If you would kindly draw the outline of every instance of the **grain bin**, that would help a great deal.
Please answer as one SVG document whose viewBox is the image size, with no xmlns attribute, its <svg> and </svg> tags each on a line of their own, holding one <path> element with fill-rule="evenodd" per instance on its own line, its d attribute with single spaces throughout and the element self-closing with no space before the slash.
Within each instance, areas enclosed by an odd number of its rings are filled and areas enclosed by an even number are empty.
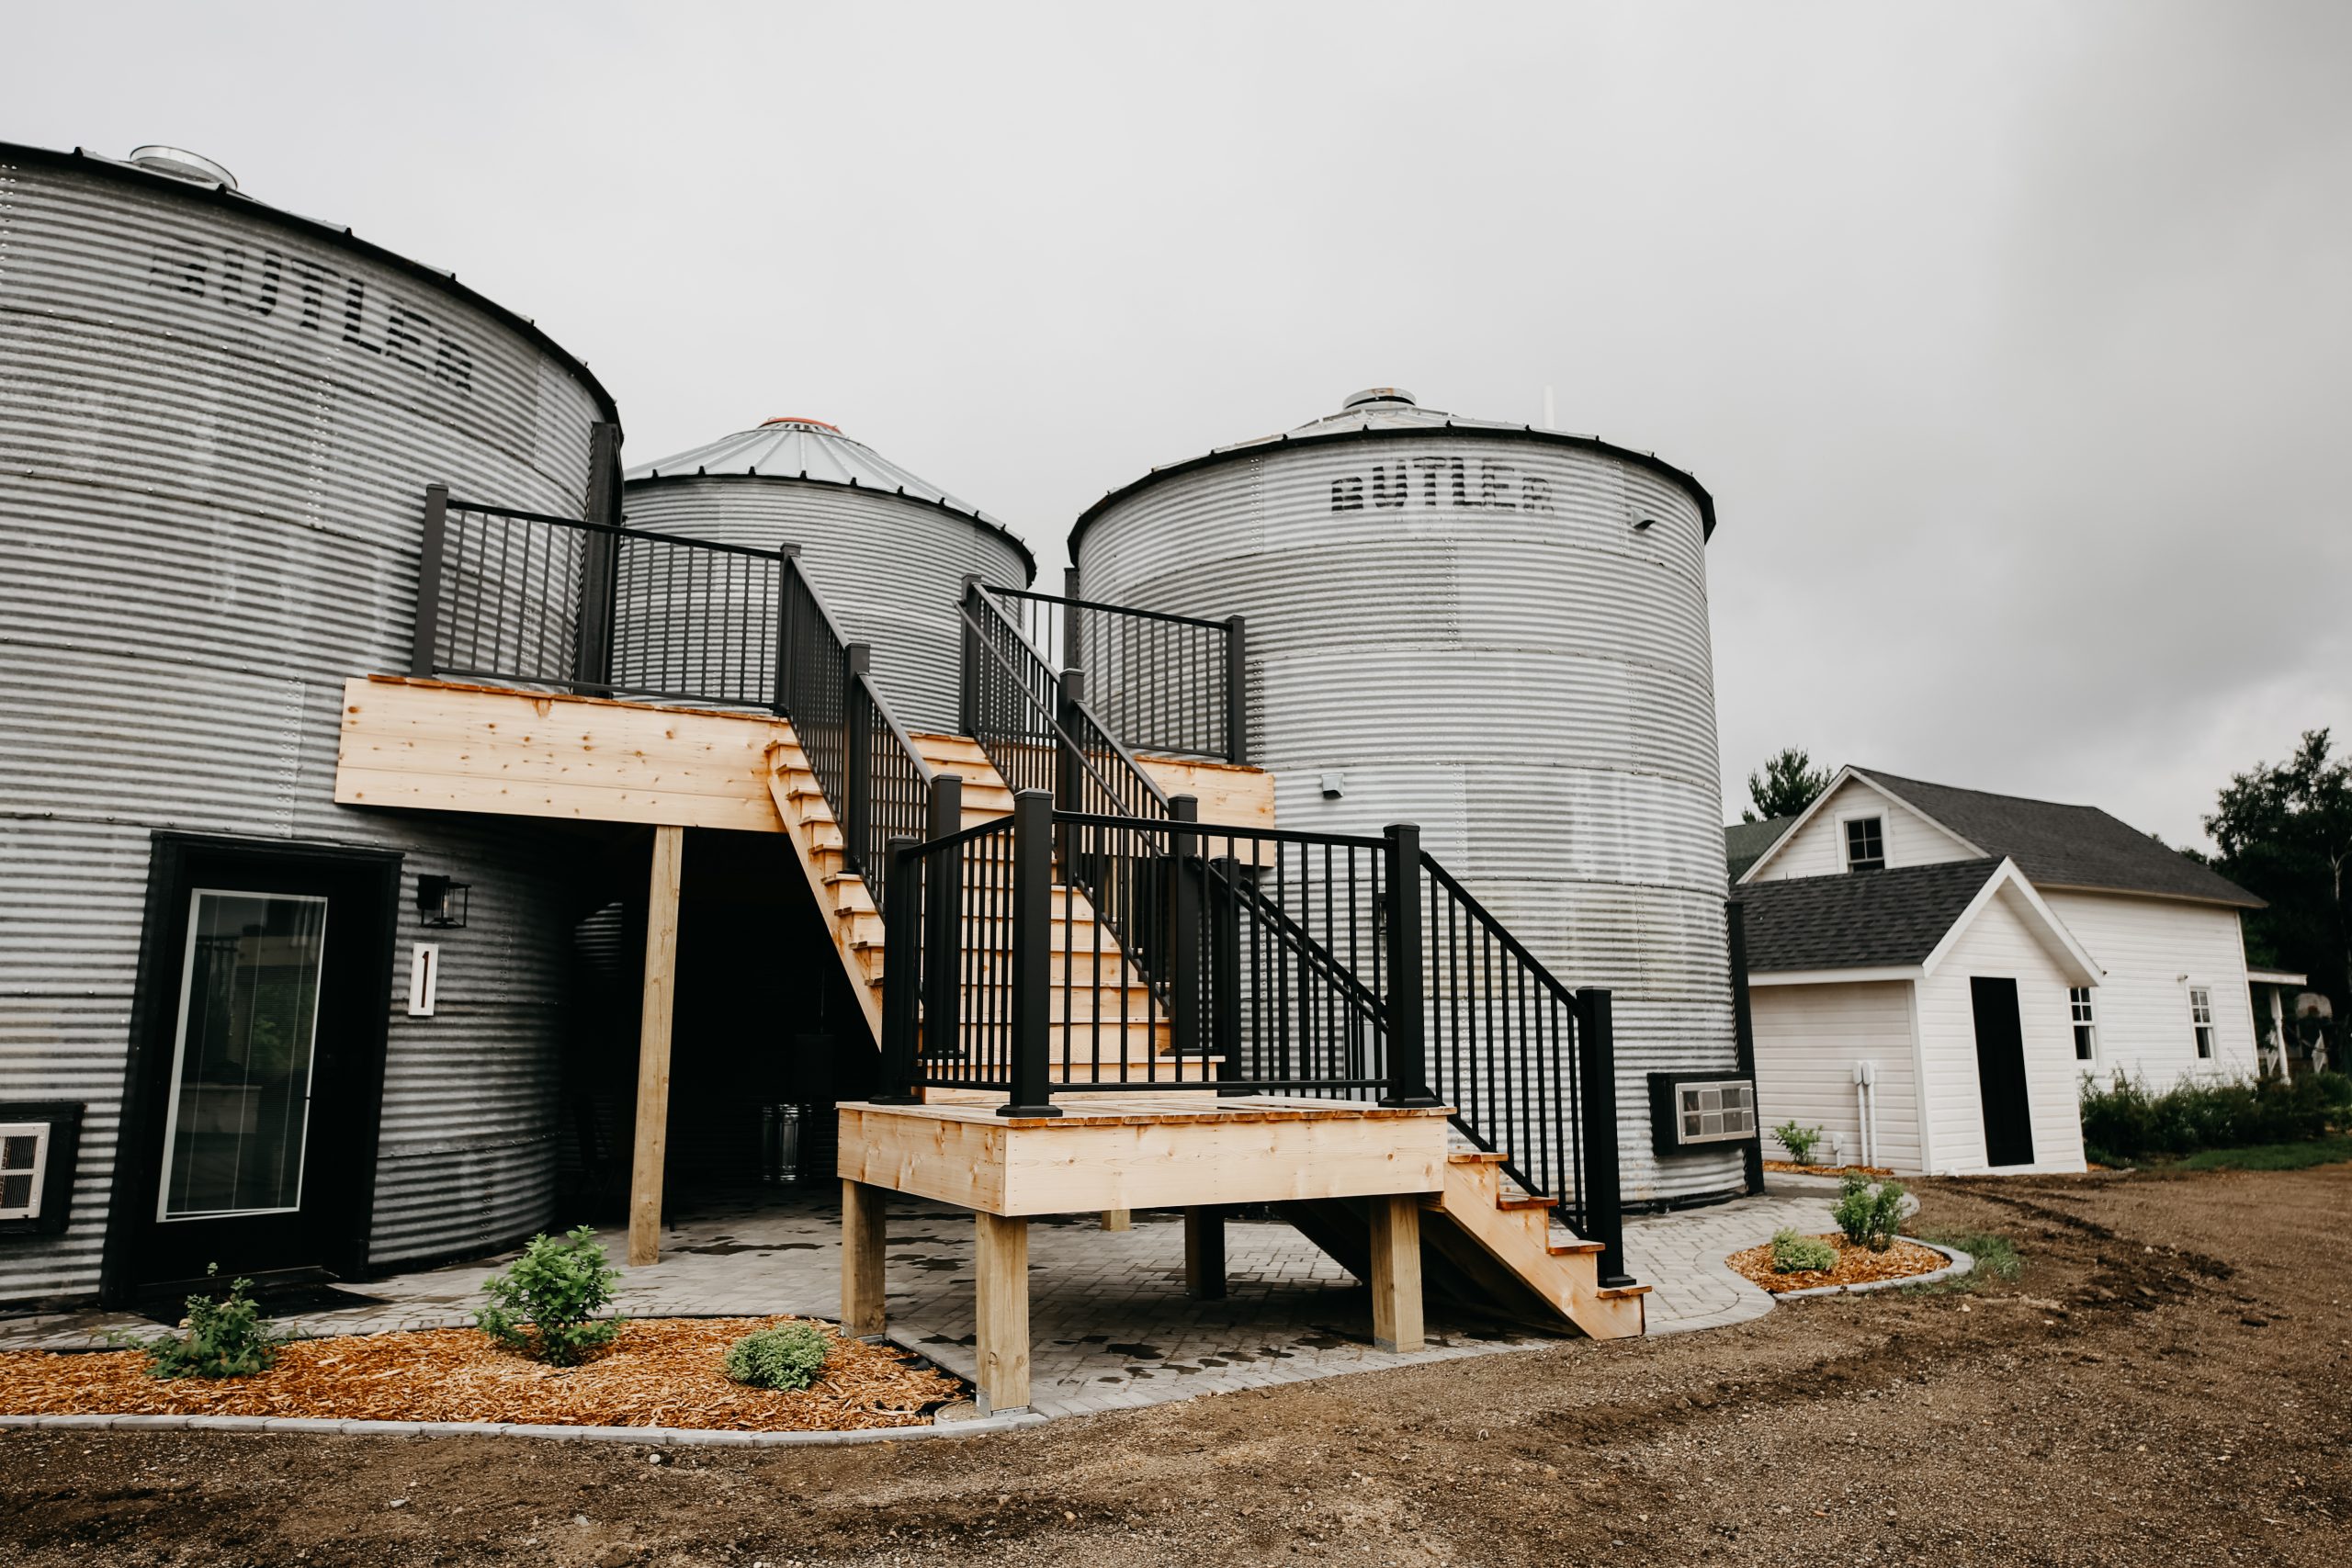
<svg viewBox="0 0 2352 1568">
<path fill-rule="evenodd" d="M 613 402 L 582 366 L 531 324 L 438 272 L 244 196 L 217 164 L 164 148 L 121 160 L 0 144 L 0 1123 L 59 1103 L 79 1109 L 79 1154 L 69 1194 L 39 1225 L 0 1221 L 0 1300 L 88 1297 L 105 1272 L 114 1295 L 167 1276 L 161 1257 L 363 1269 L 503 1244 L 548 1222 L 553 1199 L 558 1019 L 567 953 L 566 848 L 526 827 L 339 808 L 332 800 L 343 681 L 407 668 L 427 482 L 470 499 L 581 517 L 599 426 L 616 440 Z M 421 875 L 469 886 L 465 929 L 421 931 L 415 899 Z M 435 1013 L 408 1016 L 410 951 L 421 937 L 439 943 Z M 319 980 L 360 1002 L 264 1014 Z M 314 872 L 340 893 L 292 893 Z"/>
<path fill-rule="evenodd" d="M 1737 1152 L 1652 1156 L 1645 1073 L 1735 1068 L 1718 812 L 1720 795 L 1703 551 L 1713 521 L 1712 499 L 1690 477 L 1652 457 L 1587 437 L 1448 416 L 1392 388 L 1356 393 L 1336 415 L 1159 469 L 1111 493 L 1079 518 L 1069 540 L 1084 597 L 1181 615 L 1249 616 L 1251 759 L 1275 774 L 1278 818 L 1284 828 L 1367 831 L 1396 820 L 1420 823 L 1425 843 L 1566 983 L 1615 991 L 1625 1197 L 1634 1203 L 1698 1201 L 1740 1185 Z"/>
<path fill-rule="evenodd" d="M 674 534 L 766 550 L 797 545 L 804 570 L 848 637 L 871 644 L 873 674 L 903 722 L 917 729 L 953 731 L 957 724 L 961 637 L 957 607 L 967 573 L 992 584 L 1025 586 L 1035 578 L 1035 558 L 1005 525 L 904 469 L 823 420 L 779 416 L 698 448 L 628 470 L 624 489 L 626 523 L 637 530 Z"/>
</svg>

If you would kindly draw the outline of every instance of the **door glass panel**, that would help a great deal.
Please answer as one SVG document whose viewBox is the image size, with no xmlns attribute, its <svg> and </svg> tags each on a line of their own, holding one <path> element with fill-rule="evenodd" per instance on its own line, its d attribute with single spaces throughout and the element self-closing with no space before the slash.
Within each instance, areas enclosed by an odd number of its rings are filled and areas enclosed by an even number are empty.
<svg viewBox="0 0 2352 1568">
<path fill-rule="evenodd" d="M 157 1217 L 164 1221 L 296 1210 L 300 1197 L 327 908 L 324 897 L 197 889 L 193 893 Z"/>
</svg>

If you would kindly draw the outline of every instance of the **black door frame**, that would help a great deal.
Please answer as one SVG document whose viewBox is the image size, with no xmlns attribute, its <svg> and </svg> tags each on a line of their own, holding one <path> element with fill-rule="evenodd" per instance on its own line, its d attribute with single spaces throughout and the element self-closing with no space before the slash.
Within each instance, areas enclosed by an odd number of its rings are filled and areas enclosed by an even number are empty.
<svg viewBox="0 0 2352 1568">
<path fill-rule="evenodd" d="M 2030 1165 L 2035 1158 L 2031 1117 L 2030 1081 L 2026 1064 L 2019 984 L 2015 976 L 1971 976 L 1969 979 L 1979 1085 L 1980 1116 L 1987 1168 Z M 2017 1153 L 2008 1143 L 2013 1136 L 2022 1148 L 2023 1158 L 1996 1158 L 1996 1121 L 2000 1121 L 2004 1156 Z M 1997 1055 L 2014 1046 L 2013 1060 Z M 1988 1007 L 1988 995 L 2004 998 Z M 1988 1021 L 1996 1026 L 1988 1041 Z"/>
<path fill-rule="evenodd" d="M 183 952 L 166 938 L 176 927 L 175 906 L 187 900 L 189 861 L 207 852 L 266 856 L 278 866 L 334 872 L 359 883 L 354 897 L 372 906 L 384 935 L 379 952 L 353 968 L 353 984 L 365 987 L 373 1002 L 360 1010 L 340 1069 L 356 1109 L 340 1134 L 347 1142 L 341 1208 L 349 1218 L 321 1263 L 339 1277 L 355 1278 L 366 1272 L 374 1204 L 384 1073 L 402 882 L 401 851 L 321 842 L 158 829 L 153 832 L 100 1280 L 100 1299 L 106 1305 L 129 1305 L 143 1289 L 139 1247 L 149 1228 L 139 1221 L 144 1204 L 152 1204 L 161 1155 L 146 1111 L 159 1072 L 167 1082 L 175 1052 Z"/>
</svg>

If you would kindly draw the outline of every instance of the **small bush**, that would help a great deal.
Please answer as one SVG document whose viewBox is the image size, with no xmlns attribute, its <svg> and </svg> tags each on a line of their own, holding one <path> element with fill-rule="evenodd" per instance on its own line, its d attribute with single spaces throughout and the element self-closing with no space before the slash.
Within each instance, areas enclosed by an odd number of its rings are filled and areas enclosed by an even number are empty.
<svg viewBox="0 0 2352 1568">
<path fill-rule="evenodd" d="M 1974 1266 L 1967 1275 L 1911 1288 L 1925 1292 L 1948 1292 L 1972 1290 L 1990 1278 L 2013 1282 L 2022 1272 L 2023 1260 L 2013 1242 L 2004 1235 L 1982 1231 L 1938 1232 L 1921 1237 L 1969 1254 Z"/>
<path fill-rule="evenodd" d="M 2352 1111 L 2352 1079 L 2336 1073 L 2308 1074 L 2290 1082 L 2273 1077 L 2217 1082 L 2185 1082 L 2161 1093 L 2152 1093 L 2143 1083 L 2118 1073 L 2104 1089 L 2086 1075 L 2080 1105 L 2086 1152 L 2095 1150 L 2101 1164 L 2118 1164 L 2154 1156 L 2179 1156 L 2200 1150 L 2316 1140 Z"/>
<path fill-rule="evenodd" d="M 1832 1214 L 1849 1244 L 1883 1253 L 1891 1247 L 1899 1224 L 1905 1190 L 1899 1184 L 1889 1180 L 1874 1188 L 1866 1177 L 1852 1171 L 1841 1178 L 1840 1195 Z"/>
<path fill-rule="evenodd" d="M 582 1224 L 559 1241 L 541 1234 L 532 1239 L 521 1258 L 506 1272 L 491 1277 L 483 1285 L 492 1301 L 477 1313 L 477 1325 L 503 1346 L 552 1365 L 575 1365 L 590 1352 L 609 1343 L 621 1326 L 622 1318 L 595 1319 L 593 1315 L 609 1303 L 619 1278 L 590 1227 Z"/>
<path fill-rule="evenodd" d="M 763 1388 L 791 1391 L 808 1388 L 824 1363 L 830 1348 L 823 1331 L 810 1324 L 796 1323 L 747 1335 L 734 1342 L 725 1354 L 725 1367 L 728 1376 L 736 1382 Z"/>
<path fill-rule="evenodd" d="M 1773 1129 L 1773 1135 L 1788 1151 L 1792 1160 L 1799 1165 L 1811 1164 L 1813 1151 L 1825 1135 L 1821 1127 L 1805 1127 L 1792 1120 Z"/>
<path fill-rule="evenodd" d="M 250 1293 L 252 1280 L 238 1277 L 220 1299 L 203 1293 L 187 1296 L 182 1335 L 164 1335 L 147 1338 L 116 1335 L 117 1341 L 143 1351 L 150 1359 L 149 1372 L 158 1378 L 174 1379 L 191 1376 L 217 1379 L 254 1375 L 269 1369 L 286 1337 L 266 1327 Z M 218 1278 L 218 1263 L 207 1266 L 208 1278 Z"/>
<path fill-rule="evenodd" d="M 1837 1267 L 1838 1257 L 1835 1247 L 1827 1241 L 1801 1235 L 1792 1228 L 1783 1226 L 1771 1238 L 1771 1258 L 1774 1271 L 1783 1273 L 1827 1270 Z"/>
</svg>

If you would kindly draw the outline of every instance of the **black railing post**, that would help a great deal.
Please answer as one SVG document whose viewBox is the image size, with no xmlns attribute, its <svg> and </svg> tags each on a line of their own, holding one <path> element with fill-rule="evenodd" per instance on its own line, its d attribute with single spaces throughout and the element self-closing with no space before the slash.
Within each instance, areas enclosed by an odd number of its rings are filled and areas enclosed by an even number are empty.
<svg viewBox="0 0 2352 1568">
<path fill-rule="evenodd" d="M 1062 810 L 1080 813 L 1089 810 L 1082 786 L 1085 762 L 1074 738 L 1081 729 L 1075 712 L 1085 701 L 1085 672 L 1080 669 L 1068 666 L 1060 672 L 1055 720 L 1058 732 L 1055 739 L 1054 798 Z M 1098 803 L 1103 811 L 1115 814 L 1122 808 L 1116 802 Z"/>
<path fill-rule="evenodd" d="M 1216 858 L 1206 868 L 1209 944 L 1209 1012 L 1210 1047 L 1218 1058 L 1216 1074 L 1220 1084 L 1230 1084 L 1241 1074 L 1240 892 L 1243 871 L 1238 858 L 1230 854 Z M 1236 1085 L 1219 1089 L 1220 1095 L 1243 1095 L 1250 1091 Z"/>
<path fill-rule="evenodd" d="M 1062 665 L 1083 664 L 1088 661 L 1080 641 L 1081 629 L 1078 569 L 1074 565 L 1065 569 L 1061 649 L 1057 651 Z"/>
<path fill-rule="evenodd" d="M 1391 824 L 1384 829 L 1388 994 L 1385 1000 L 1387 1053 L 1386 1086 L 1379 1103 L 1391 1106 L 1433 1106 L 1439 1103 L 1429 1089 L 1426 1059 L 1420 846 L 1417 824 Z"/>
<path fill-rule="evenodd" d="M 1007 1103 L 998 1108 L 999 1115 L 1048 1117 L 1062 1114 L 1051 1102 L 1049 1074 L 1054 807 L 1052 795 L 1044 790 L 1022 790 L 1014 796 L 1012 932 L 1011 953 L 1011 1093 Z"/>
<path fill-rule="evenodd" d="M 1581 1091 L 1583 1169 L 1578 1173 L 1577 1207 L 1582 1238 L 1602 1246 L 1598 1259 L 1599 1283 L 1607 1288 L 1633 1283 L 1624 1271 L 1611 993 L 1604 989 L 1589 988 L 1578 993 L 1579 1026 L 1577 1058 Z"/>
<path fill-rule="evenodd" d="M 799 546 L 787 542 L 777 550 L 777 588 L 774 631 L 774 662 L 771 712 L 789 717 L 792 706 L 793 660 L 797 629 L 795 620 L 799 595 L 795 592 Z"/>
<path fill-rule="evenodd" d="M 1726 901 L 1726 922 L 1737 1072 L 1748 1081 L 1752 1111 L 1761 1111 L 1755 1099 L 1756 1064 L 1743 905 L 1736 899 Z M 1747 1191 L 1753 1196 L 1765 1190 L 1760 1120 L 1758 1113 L 1757 1132 L 1742 1147 Z"/>
<path fill-rule="evenodd" d="M 582 573 L 572 676 L 575 686 L 596 690 L 610 687 L 616 628 L 619 539 L 614 534 L 591 529 L 582 541 Z M 592 428 L 592 461 L 586 515 L 588 522 L 618 527 L 622 520 L 619 476 L 619 426 L 601 422 Z"/>
<path fill-rule="evenodd" d="M 888 908 L 885 918 L 885 964 L 881 1091 L 872 1097 L 876 1103 L 910 1103 L 915 1101 L 919 1066 L 917 1056 L 917 1004 L 927 965 L 922 941 L 921 899 L 922 860 L 917 840 L 895 837 L 887 848 Z"/>
<path fill-rule="evenodd" d="M 1246 616 L 1236 615 L 1227 619 L 1225 675 L 1226 690 L 1226 729 L 1227 761 L 1238 765 L 1248 762 L 1249 745 L 1247 706 Z"/>
<path fill-rule="evenodd" d="M 448 496 L 447 486 L 436 483 L 426 486 L 424 523 L 421 542 L 419 577 L 410 664 L 411 676 L 431 679 L 436 672 L 437 636 Z"/>
<path fill-rule="evenodd" d="M 1203 1053 L 1201 974 L 1203 940 L 1201 928 L 1202 897 L 1199 864 L 1200 840 L 1196 834 L 1175 829 L 1170 832 L 1169 953 L 1168 985 L 1172 1051 L 1180 1057 Z M 1176 823 L 1198 823 L 1198 799 L 1187 794 L 1170 797 L 1170 818 Z"/>
<path fill-rule="evenodd" d="M 982 604 L 979 576 L 967 573 L 963 580 L 963 605 L 961 648 L 962 664 L 959 683 L 959 734 L 976 737 L 979 734 L 980 712 L 978 687 L 982 671 L 982 650 L 979 646 Z"/>
<path fill-rule="evenodd" d="M 864 692 L 864 682 L 870 664 L 870 644 L 852 643 L 844 649 L 842 678 L 843 711 L 843 815 L 844 860 L 848 870 L 864 871 L 867 839 L 871 818 L 870 780 L 872 761 L 871 722 L 872 705 Z"/>
<path fill-rule="evenodd" d="M 923 1028 L 925 1058 L 954 1060 L 963 1056 L 960 1020 L 962 877 L 961 846 L 933 852 L 927 860 L 922 889 L 924 928 L 922 973 L 924 977 Z M 960 831 L 962 776 L 943 773 L 933 781 L 927 831 L 934 842 Z M 886 978 L 888 970 L 886 946 Z"/>
</svg>

